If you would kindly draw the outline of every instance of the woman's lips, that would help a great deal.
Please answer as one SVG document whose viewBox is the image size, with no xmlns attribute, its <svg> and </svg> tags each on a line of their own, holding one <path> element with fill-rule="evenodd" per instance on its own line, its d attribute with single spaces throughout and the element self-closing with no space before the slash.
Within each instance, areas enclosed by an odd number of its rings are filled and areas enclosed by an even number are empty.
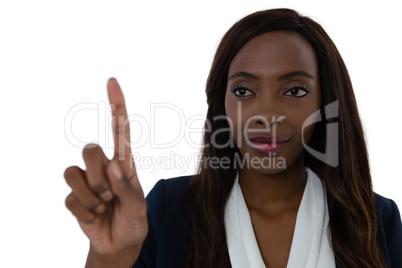
<svg viewBox="0 0 402 268">
<path fill-rule="evenodd" d="M 249 139 L 252 148 L 259 153 L 264 154 L 277 153 L 283 150 L 285 146 L 286 146 L 290 139 L 282 137 L 276 136 L 277 137 L 267 136 L 258 136 Z"/>
</svg>

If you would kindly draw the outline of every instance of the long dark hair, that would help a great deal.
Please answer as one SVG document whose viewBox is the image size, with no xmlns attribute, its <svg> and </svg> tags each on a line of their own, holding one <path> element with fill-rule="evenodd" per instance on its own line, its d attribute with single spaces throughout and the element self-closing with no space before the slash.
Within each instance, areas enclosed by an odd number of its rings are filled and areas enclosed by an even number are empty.
<svg viewBox="0 0 402 268">
<path fill-rule="evenodd" d="M 343 267 L 386 267 L 376 239 L 377 230 L 376 215 L 367 150 L 353 90 L 347 69 L 335 45 L 320 25 L 309 18 L 299 15 L 296 11 L 288 9 L 273 9 L 254 13 L 242 19 L 232 26 L 222 39 L 216 53 L 207 82 L 206 91 L 209 106 L 206 120 L 210 126 L 206 122 L 203 140 L 204 146 L 201 160 L 197 174 L 192 177 L 184 196 L 192 224 L 190 243 L 187 259 L 187 267 L 227 267 L 229 261 L 224 220 L 225 205 L 231 190 L 237 170 L 212 168 L 207 162 L 211 157 L 228 158 L 233 162 L 239 152 L 236 146 L 214 147 L 212 138 L 216 144 L 224 144 L 232 138 L 228 131 L 223 131 L 213 137 L 214 130 L 229 128 L 227 120 L 216 120 L 217 116 L 225 116 L 224 103 L 229 65 L 241 48 L 252 39 L 264 33 L 279 30 L 297 32 L 313 46 L 318 58 L 320 80 L 322 95 L 322 111 L 325 105 L 338 101 L 338 122 L 340 131 L 338 136 L 339 164 L 335 167 L 326 164 L 305 152 L 305 165 L 312 169 L 325 183 L 331 197 L 329 206 L 330 212 L 329 226 L 330 230 L 330 241 L 337 264 Z M 315 124 L 314 133 L 308 145 L 320 152 L 325 152 L 325 122 Z"/>
</svg>

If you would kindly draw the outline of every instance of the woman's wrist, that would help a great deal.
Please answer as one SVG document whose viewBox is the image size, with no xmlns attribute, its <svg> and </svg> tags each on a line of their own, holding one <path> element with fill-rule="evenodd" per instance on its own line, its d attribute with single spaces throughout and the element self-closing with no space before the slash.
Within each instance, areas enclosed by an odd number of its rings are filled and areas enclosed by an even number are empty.
<svg viewBox="0 0 402 268">
<path fill-rule="evenodd" d="M 85 268 L 130 268 L 133 266 L 139 255 L 141 247 L 137 248 L 131 248 L 119 251 L 119 252 L 107 254 L 99 254 L 90 248 L 88 255 L 86 264 Z"/>
</svg>

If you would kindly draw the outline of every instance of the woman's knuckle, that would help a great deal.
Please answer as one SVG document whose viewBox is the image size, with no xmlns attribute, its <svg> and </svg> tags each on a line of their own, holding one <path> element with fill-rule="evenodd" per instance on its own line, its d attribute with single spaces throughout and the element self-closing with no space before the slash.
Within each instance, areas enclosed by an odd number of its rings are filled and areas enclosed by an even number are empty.
<svg viewBox="0 0 402 268">
<path fill-rule="evenodd" d="M 82 202 L 85 208 L 90 209 L 88 210 L 93 210 L 97 208 L 99 206 L 100 202 L 98 198 L 94 197 L 88 197 L 84 199 L 83 198 Z"/>
<path fill-rule="evenodd" d="M 92 190 L 96 192 L 97 193 L 102 193 L 108 189 L 107 184 L 102 181 L 98 180 L 98 181 L 92 184 L 91 186 Z"/>
<path fill-rule="evenodd" d="M 66 168 L 64 172 L 64 176 L 66 180 L 68 180 L 75 177 L 80 172 L 80 168 L 77 166 L 71 166 L 67 168 Z"/>
<path fill-rule="evenodd" d="M 100 148 L 98 144 L 92 143 L 88 143 L 90 144 L 87 144 L 84 148 L 82 152 L 84 158 L 89 157 L 91 157 L 96 154 L 97 150 Z"/>
<path fill-rule="evenodd" d="M 68 195 L 65 200 L 65 204 L 67 208 L 71 210 L 72 209 L 74 208 L 76 204 L 76 199 L 75 197 L 72 193 Z"/>
</svg>

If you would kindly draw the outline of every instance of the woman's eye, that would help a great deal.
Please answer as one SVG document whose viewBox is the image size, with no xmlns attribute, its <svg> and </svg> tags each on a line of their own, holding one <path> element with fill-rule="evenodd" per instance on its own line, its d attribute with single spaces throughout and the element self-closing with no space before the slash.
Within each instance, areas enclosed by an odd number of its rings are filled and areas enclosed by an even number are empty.
<svg viewBox="0 0 402 268">
<path fill-rule="evenodd" d="M 303 97 L 307 95 L 307 94 L 311 92 L 306 88 L 298 86 L 297 86 L 288 90 L 285 94 L 285 95 L 290 96 L 299 97 Z"/>
<path fill-rule="evenodd" d="M 243 86 L 239 86 L 234 88 L 233 87 L 232 91 L 235 95 L 239 97 L 254 96 L 255 94 L 247 88 Z"/>
</svg>

